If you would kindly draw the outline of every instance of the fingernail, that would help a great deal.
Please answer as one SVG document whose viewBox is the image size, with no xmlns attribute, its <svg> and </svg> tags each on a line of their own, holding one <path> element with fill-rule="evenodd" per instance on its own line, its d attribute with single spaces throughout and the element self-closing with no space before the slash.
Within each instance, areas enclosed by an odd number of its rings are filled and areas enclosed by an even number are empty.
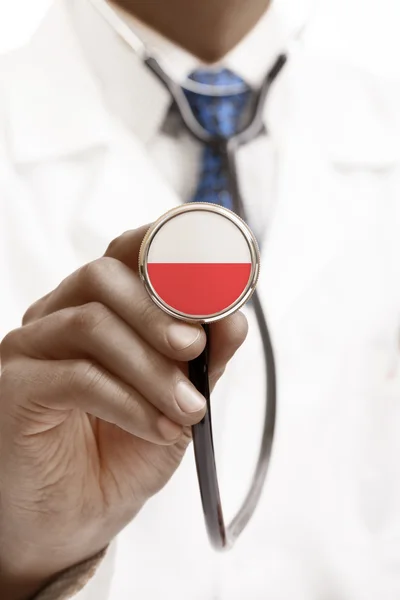
<svg viewBox="0 0 400 600">
<path fill-rule="evenodd" d="M 199 411 L 203 409 L 206 403 L 205 398 L 201 394 L 197 392 L 193 386 L 181 380 L 177 385 L 175 397 L 178 404 L 182 411 L 188 413 L 193 413 Z"/>
<path fill-rule="evenodd" d="M 178 324 L 178 323 L 170 326 L 167 333 L 169 343 L 173 348 L 177 350 L 181 350 L 185 349 L 190 346 L 199 338 L 200 334 L 200 329 L 184 324 Z"/>
<path fill-rule="evenodd" d="M 179 438 L 182 432 L 182 427 L 173 422 L 166 417 L 162 415 L 158 420 L 158 426 L 159 430 L 163 437 L 167 440 L 174 440 Z"/>
</svg>

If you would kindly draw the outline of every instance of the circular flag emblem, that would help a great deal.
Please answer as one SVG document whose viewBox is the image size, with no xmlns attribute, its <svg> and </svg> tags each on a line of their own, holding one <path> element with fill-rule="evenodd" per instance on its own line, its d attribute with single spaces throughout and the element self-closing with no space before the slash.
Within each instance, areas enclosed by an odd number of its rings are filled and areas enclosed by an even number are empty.
<svg viewBox="0 0 400 600">
<path fill-rule="evenodd" d="M 139 271 L 149 293 L 158 306 L 173 316 L 187 321 L 212 322 L 230 314 L 242 306 L 251 296 L 257 282 L 259 271 L 259 253 L 256 240 L 247 225 L 234 212 L 219 206 L 192 202 L 170 211 L 159 219 L 148 231 L 143 241 L 139 257 Z"/>
</svg>

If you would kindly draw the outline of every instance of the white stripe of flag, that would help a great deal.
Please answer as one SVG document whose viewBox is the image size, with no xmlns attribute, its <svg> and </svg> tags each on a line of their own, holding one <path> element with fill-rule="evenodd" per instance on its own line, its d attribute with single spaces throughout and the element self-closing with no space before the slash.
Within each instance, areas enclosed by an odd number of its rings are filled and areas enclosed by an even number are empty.
<svg viewBox="0 0 400 600">
<path fill-rule="evenodd" d="M 219 213 L 201 210 L 181 213 L 167 221 L 154 236 L 148 252 L 147 269 L 150 281 L 160 299 L 166 304 L 184 314 L 203 318 L 220 312 L 228 308 L 237 301 L 247 286 L 251 272 L 251 252 L 247 241 L 242 232 L 235 223 Z"/>
</svg>

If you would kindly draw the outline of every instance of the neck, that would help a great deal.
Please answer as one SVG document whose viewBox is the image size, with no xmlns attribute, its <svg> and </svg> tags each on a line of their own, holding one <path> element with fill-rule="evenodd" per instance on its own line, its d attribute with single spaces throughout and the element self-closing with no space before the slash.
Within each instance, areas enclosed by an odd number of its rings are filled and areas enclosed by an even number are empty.
<svg viewBox="0 0 400 600">
<path fill-rule="evenodd" d="M 195 0 L 161 0 L 157 1 L 137 0 L 113 0 L 120 6 L 143 22 L 205 62 L 211 63 L 216 62 L 228 53 L 255 25 L 269 6 L 271 0 Z"/>
</svg>

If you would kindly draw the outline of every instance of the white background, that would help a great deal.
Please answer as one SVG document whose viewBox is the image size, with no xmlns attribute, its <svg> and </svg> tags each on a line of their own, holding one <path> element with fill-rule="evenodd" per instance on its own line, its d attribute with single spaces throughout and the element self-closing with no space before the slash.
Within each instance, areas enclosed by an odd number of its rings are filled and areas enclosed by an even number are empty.
<svg viewBox="0 0 400 600">
<path fill-rule="evenodd" d="M 315 8 L 306 39 L 308 43 L 316 45 L 322 53 L 334 54 L 360 66 L 364 69 L 383 76 L 400 77 L 400 0 L 315 0 Z M 5 52 L 24 43 L 38 26 L 44 13 L 54 0 L 0 0 L 0 53 Z M 296 11 L 305 0 L 274 0 L 285 6 L 285 10 Z"/>
<path fill-rule="evenodd" d="M 4 52 L 24 43 L 29 37 L 38 25 L 47 8 L 51 5 L 52 0 L 0 0 L 0 52 Z"/>
</svg>

